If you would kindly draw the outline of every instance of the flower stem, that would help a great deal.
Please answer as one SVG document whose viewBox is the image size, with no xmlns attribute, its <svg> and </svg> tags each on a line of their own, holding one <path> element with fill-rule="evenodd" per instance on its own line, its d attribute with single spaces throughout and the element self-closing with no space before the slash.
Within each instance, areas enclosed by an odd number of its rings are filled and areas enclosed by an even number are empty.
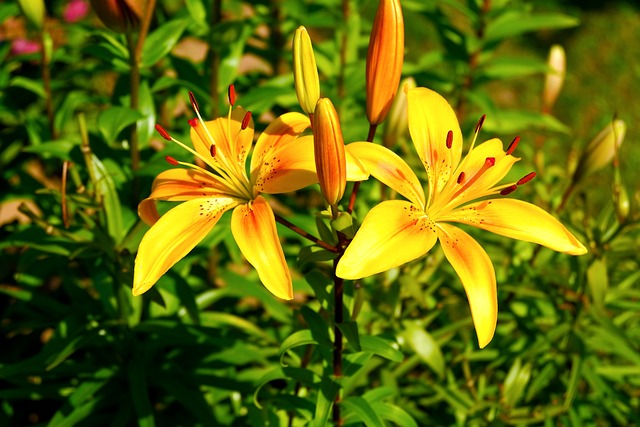
<svg viewBox="0 0 640 427">
<path fill-rule="evenodd" d="M 212 117 L 218 117 L 219 113 L 218 109 L 219 101 L 218 87 L 219 81 L 219 66 L 220 60 L 218 52 L 213 47 L 215 44 L 215 33 L 214 28 L 221 22 L 222 14 L 221 8 L 222 0 L 213 0 L 212 4 L 210 28 L 209 31 L 210 41 L 208 61 L 210 65 L 210 87 L 211 109 L 211 113 Z"/>
<path fill-rule="evenodd" d="M 344 280 L 336 276 L 335 272 L 341 256 L 340 254 L 334 261 L 333 266 L 334 294 L 334 338 L 333 361 L 333 376 L 338 381 L 342 376 L 342 363 L 343 341 L 343 335 L 339 325 L 343 324 L 344 296 Z M 334 400 L 332 416 L 335 427 L 343 425 L 340 408 L 341 395 L 339 391 Z"/>
<path fill-rule="evenodd" d="M 353 211 L 357 195 L 361 182 L 355 182 L 351 193 L 347 210 L 350 215 Z M 372 142 L 375 136 L 378 124 L 371 124 L 369 130 L 367 138 L 367 142 Z"/>
<path fill-rule="evenodd" d="M 311 234 L 297 226 L 293 224 L 284 218 L 276 214 L 274 214 L 276 221 L 290 229 L 306 239 L 311 241 L 321 247 L 331 252 L 336 253 L 340 252 L 338 248 L 327 243 L 317 238 Z"/>
</svg>

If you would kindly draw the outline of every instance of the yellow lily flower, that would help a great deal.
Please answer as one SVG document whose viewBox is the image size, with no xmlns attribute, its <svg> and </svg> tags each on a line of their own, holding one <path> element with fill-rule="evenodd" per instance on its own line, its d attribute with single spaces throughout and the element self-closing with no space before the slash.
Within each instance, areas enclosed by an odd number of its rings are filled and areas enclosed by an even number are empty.
<svg viewBox="0 0 640 427">
<path fill-rule="evenodd" d="M 255 145 L 248 172 L 246 167 L 247 157 L 253 142 L 253 123 L 250 113 L 239 107 L 230 110 L 228 116 L 205 122 L 201 117 L 195 100 L 190 93 L 191 102 L 198 118 L 190 121 L 193 149 L 172 137 L 159 124 L 155 127 L 165 139 L 180 144 L 210 169 L 166 157 L 169 163 L 183 168 L 170 169 L 159 174 L 154 181 L 151 194 L 138 205 L 138 213 L 142 220 L 151 226 L 141 241 L 135 262 L 133 294 L 138 296 L 151 288 L 164 273 L 193 249 L 214 227 L 224 212 L 233 209 L 231 224 L 232 233 L 242 253 L 257 271 L 260 279 L 267 289 L 281 299 L 291 299 L 293 295 L 291 278 L 277 233 L 274 213 L 262 194 L 274 194 L 294 191 L 319 181 L 315 169 L 313 135 L 300 136 L 310 125 L 309 117 L 299 113 L 286 113 L 271 123 L 259 137 Z M 362 166 L 351 154 L 347 154 L 349 180 L 362 180 L 368 177 Z M 160 217 L 155 204 L 156 200 L 184 202 Z M 230 103 L 235 103 L 235 93 L 232 86 L 229 92 Z"/>
<path fill-rule="evenodd" d="M 452 224 L 463 223 L 508 237 L 540 244 L 567 254 L 580 255 L 587 252 L 586 248 L 554 217 L 532 204 L 500 197 L 484 199 L 489 196 L 507 195 L 536 175 L 532 172 L 516 182 L 498 185 L 518 159 L 512 155 L 519 138 L 514 141 L 505 152 L 500 139 L 491 139 L 475 147 L 475 136 L 467 155 L 462 159 L 462 136 L 459 124 L 452 108 L 442 96 L 426 88 L 408 89 L 408 123 L 412 140 L 427 173 L 428 181 L 428 198 L 414 172 L 400 157 L 384 147 L 369 143 L 359 142 L 347 145 L 351 151 L 364 165 L 370 174 L 409 200 L 384 201 L 370 211 L 338 264 L 336 274 L 343 279 L 357 279 L 388 270 L 425 255 L 439 239 L 445 255 L 460 278 L 467 294 L 480 348 L 486 346 L 494 335 L 497 319 L 496 277 L 492 263 L 484 249 L 469 234 Z M 476 128 L 476 137 L 481 127 L 483 118 Z"/>
</svg>

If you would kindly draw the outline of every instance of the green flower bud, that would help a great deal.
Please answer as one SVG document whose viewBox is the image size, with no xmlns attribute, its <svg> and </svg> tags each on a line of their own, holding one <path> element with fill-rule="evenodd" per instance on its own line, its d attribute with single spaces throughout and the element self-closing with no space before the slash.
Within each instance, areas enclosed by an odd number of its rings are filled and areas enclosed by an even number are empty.
<svg viewBox="0 0 640 427">
<path fill-rule="evenodd" d="M 45 6 L 43 0 L 18 0 L 18 3 L 24 15 L 28 22 L 34 26 L 37 30 L 42 30 L 44 22 L 45 16 Z"/>
<path fill-rule="evenodd" d="M 300 105 L 305 112 L 310 115 L 314 113 L 320 94 L 319 78 L 313 49 L 310 38 L 304 26 L 300 26 L 295 33 L 292 49 L 293 51 L 293 70 L 296 94 Z"/>
<path fill-rule="evenodd" d="M 579 182 L 587 176 L 602 168 L 611 162 L 614 157 L 616 150 L 618 150 L 624 138 L 626 130 L 626 125 L 624 121 L 620 120 L 615 120 L 608 125 L 592 139 L 582 153 L 580 157 L 576 171 L 574 175 L 574 182 Z"/>
</svg>

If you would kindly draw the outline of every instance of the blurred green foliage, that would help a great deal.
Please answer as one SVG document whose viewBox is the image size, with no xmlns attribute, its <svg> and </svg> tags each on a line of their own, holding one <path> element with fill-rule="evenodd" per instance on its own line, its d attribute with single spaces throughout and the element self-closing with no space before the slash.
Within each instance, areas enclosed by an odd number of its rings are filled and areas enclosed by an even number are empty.
<svg viewBox="0 0 640 427">
<path fill-rule="evenodd" d="M 267 292 L 240 253 L 227 227 L 219 227 L 142 297 L 131 297 L 133 258 L 146 227 L 137 219 L 136 203 L 148 193 L 154 175 L 167 168 L 164 156 L 184 154 L 152 133 L 157 122 L 187 141 L 188 91 L 193 90 L 208 118 L 226 112 L 226 87 L 234 82 L 240 104 L 253 112 L 259 130 L 279 113 L 298 110 L 291 71 L 290 44 L 295 27 L 304 24 L 313 38 L 323 95 L 331 98 L 339 110 L 345 141 L 365 140 L 368 126 L 364 112 L 364 60 L 376 2 L 365 0 L 271 1 L 159 0 L 142 50 L 138 82 L 132 86 L 131 45 L 125 35 L 106 29 L 91 12 L 71 22 L 65 0 L 46 1 L 47 16 L 43 31 L 28 26 L 14 2 L 0 2 L 0 160 L 2 192 L 0 196 L 0 425 L 85 426 L 324 425 L 338 390 L 342 389 L 344 425 L 573 425 L 640 425 L 640 296 L 637 127 L 640 62 L 635 47 L 640 11 L 624 2 L 597 11 L 557 2 L 494 1 L 490 2 L 405 0 L 406 56 L 403 75 L 448 96 L 468 134 L 481 114 L 487 113 L 483 140 L 494 135 L 509 139 L 520 132 L 522 161 L 513 171 L 518 177 L 535 167 L 540 177 L 519 196 L 553 211 L 588 247 L 591 253 L 578 259 L 484 233 L 480 239 L 496 266 L 500 310 L 497 333 L 489 347 L 478 351 L 464 291 L 437 247 L 427 258 L 345 287 L 349 320 L 340 326 L 347 340 L 343 379 L 331 377 L 332 313 L 330 267 L 308 243 L 286 228 L 279 229 L 294 276 L 295 300 L 284 304 Z M 615 116 L 626 121 L 629 129 L 616 166 L 610 165 L 570 188 L 582 147 Z M 567 84 L 550 116 L 539 109 L 546 54 L 552 42 L 563 44 L 567 52 Z M 323 208 L 316 188 L 279 199 L 277 209 L 302 228 L 316 232 L 314 213 Z M 385 192 L 376 182 L 365 182 L 355 211 L 360 219 Z M 626 217 L 615 207 L 621 185 L 629 196 L 631 207 Z M 400 138 L 394 148 L 414 163 L 407 139 Z M 25 40 L 36 42 L 36 51 L 25 50 Z M 140 161 L 131 160 L 135 139 Z"/>
</svg>

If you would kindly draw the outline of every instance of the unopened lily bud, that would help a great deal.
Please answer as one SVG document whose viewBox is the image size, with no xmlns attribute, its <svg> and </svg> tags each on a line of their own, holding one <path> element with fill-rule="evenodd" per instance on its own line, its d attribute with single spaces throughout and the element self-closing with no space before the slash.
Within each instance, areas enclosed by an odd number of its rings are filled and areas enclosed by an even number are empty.
<svg viewBox="0 0 640 427">
<path fill-rule="evenodd" d="M 624 185 L 616 185 L 614 189 L 614 199 L 616 214 L 617 218 L 620 223 L 625 223 L 629 215 L 630 209 L 630 201 L 628 193 Z"/>
<path fill-rule="evenodd" d="M 102 22 L 109 28 L 115 31 L 121 32 L 125 32 L 129 30 L 137 30 L 140 24 L 140 20 L 143 15 L 145 7 L 147 6 L 147 0 L 90 0 L 92 7 Z"/>
<path fill-rule="evenodd" d="M 408 77 L 401 82 L 388 114 L 388 120 L 386 121 L 383 136 L 383 142 L 384 146 L 389 147 L 393 146 L 395 142 L 408 134 L 407 91 L 417 87 L 416 83 L 413 77 Z"/>
<path fill-rule="evenodd" d="M 45 6 L 43 0 L 18 0 L 18 3 L 23 14 L 28 22 L 33 25 L 36 29 L 41 30 L 43 26 L 45 17 Z"/>
<path fill-rule="evenodd" d="M 293 51 L 293 66 L 295 89 L 299 104 L 307 114 L 313 114 L 320 95 L 320 90 L 318 73 L 313 49 L 309 35 L 304 26 L 300 26 L 295 32 L 292 49 Z"/>
<path fill-rule="evenodd" d="M 378 125 L 384 121 L 397 90 L 402 70 L 404 51 L 404 25 L 402 12 L 399 0 L 380 0 L 374 21 L 369 43 L 366 65 L 366 88 L 367 100 L 366 107 L 367 117 L 371 125 Z"/>
<path fill-rule="evenodd" d="M 626 123 L 619 119 L 608 125 L 594 137 L 584 150 L 580 158 L 574 177 L 574 182 L 578 182 L 585 177 L 602 168 L 612 161 L 616 151 L 618 150 L 624 138 L 626 130 Z"/>
<path fill-rule="evenodd" d="M 343 196 L 346 184 L 346 159 L 344 142 L 337 113 L 331 101 L 326 98 L 322 98 L 316 103 L 313 128 L 314 136 L 314 151 L 317 174 L 322 193 L 329 205 L 335 206 Z"/>
<path fill-rule="evenodd" d="M 550 50 L 547 64 L 549 68 L 545 78 L 543 94 L 543 112 L 550 112 L 557 99 L 564 82 L 566 70 L 566 59 L 564 49 L 559 45 L 553 45 Z"/>
</svg>

